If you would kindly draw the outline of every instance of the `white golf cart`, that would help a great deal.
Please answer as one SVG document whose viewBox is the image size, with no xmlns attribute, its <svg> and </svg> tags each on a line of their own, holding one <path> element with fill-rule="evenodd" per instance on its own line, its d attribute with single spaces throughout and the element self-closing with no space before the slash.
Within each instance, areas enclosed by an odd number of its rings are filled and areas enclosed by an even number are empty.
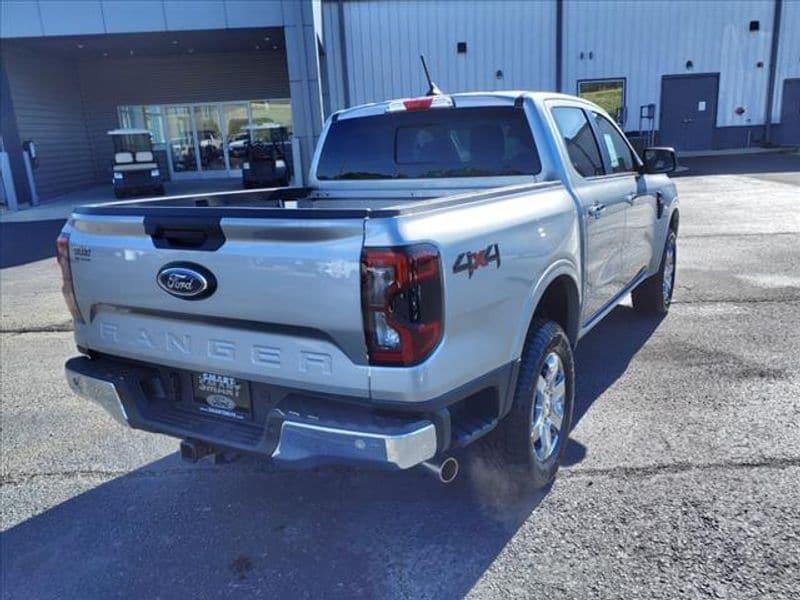
<svg viewBox="0 0 800 600">
<path fill-rule="evenodd" d="M 108 131 L 112 139 L 114 148 L 113 169 L 113 183 L 115 196 L 119 198 L 132 194 L 148 193 L 156 195 L 164 195 L 164 186 L 159 167 L 152 148 L 151 134 L 148 130 L 127 128 Z"/>
</svg>

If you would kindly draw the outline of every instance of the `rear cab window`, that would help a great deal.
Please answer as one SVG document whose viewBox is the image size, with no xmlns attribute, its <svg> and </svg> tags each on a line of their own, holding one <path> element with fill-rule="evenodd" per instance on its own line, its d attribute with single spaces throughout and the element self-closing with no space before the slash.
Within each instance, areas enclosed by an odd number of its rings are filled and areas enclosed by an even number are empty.
<svg viewBox="0 0 800 600">
<path fill-rule="evenodd" d="M 509 107 L 471 107 L 392 112 L 373 116 L 339 119 L 331 124 L 318 160 L 317 175 L 318 180 L 398 179 L 535 175 L 541 172 L 541 163 L 524 110 Z"/>
</svg>

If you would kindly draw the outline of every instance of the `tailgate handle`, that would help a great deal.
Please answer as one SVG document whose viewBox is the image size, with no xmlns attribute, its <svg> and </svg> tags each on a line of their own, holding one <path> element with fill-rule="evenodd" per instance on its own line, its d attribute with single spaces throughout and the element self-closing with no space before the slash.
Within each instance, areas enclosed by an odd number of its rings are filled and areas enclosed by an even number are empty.
<svg viewBox="0 0 800 600">
<path fill-rule="evenodd" d="M 225 237 L 218 218 L 171 218 L 145 217 L 144 225 L 146 233 L 150 236 L 156 248 L 183 250 L 214 251 L 220 248 L 225 242 Z"/>
</svg>

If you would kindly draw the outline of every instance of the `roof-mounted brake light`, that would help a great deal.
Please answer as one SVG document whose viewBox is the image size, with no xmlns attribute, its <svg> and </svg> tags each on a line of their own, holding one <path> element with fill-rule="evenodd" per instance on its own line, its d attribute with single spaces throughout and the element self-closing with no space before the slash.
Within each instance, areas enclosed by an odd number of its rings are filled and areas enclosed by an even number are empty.
<svg viewBox="0 0 800 600">
<path fill-rule="evenodd" d="M 440 95 L 438 96 L 428 96 L 394 101 L 390 102 L 386 110 L 388 112 L 411 111 L 417 111 L 438 108 L 452 108 L 454 104 L 452 97 Z"/>
</svg>

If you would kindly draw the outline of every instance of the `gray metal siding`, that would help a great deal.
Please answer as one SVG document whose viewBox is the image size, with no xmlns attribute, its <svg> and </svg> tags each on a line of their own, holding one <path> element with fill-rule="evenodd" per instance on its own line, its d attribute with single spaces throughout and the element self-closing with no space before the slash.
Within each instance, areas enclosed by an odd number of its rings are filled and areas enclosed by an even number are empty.
<svg viewBox="0 0 800 600">
<path fill-rule="evenodd" d="M 537 2 L 491 1 L 344 1 L 342 5 L 332 1 L 323 3 L 328 88 L 331 110 L 341 108 L 349 91 L 350 105 L 421 93 L 426 88 L 417 56 L 425 52 L 437 82 L 446 91 L 465 91 L 487 89 L 555 89 L 556 0 Z M 627 129 L 638 128 L 638 106 L 659 101 L 662 74 L 720 73 L 720 89 L 716 127 L 744 126 L 764 124 L 774 3 L 762 0 L 734 1 L 701 0 L 690 2 L 613 2 L 564 0 L 564 92 L 576 93 L 578 80 L 626 77 Z M 785 1 L 777 85 L 800 67 L 800 1 Z M 339 12 L 343 15 L 346 61 L 341 50 Z M 467 54 L 456 54 L 456 42 L 467 41 Z M 749 22 L 759 20 L 760 31 L 749 32 Z M 780 95 L 777 91 L 775 115 L 779 114 Z M 498 68 L 504 71 L 503 80 L 494 77 Z M 688 60 L 693 61 L 693 69 L 685 67 Z M 736 113 L 739 106 L 746 110 L 742 115 Z M 344 74 L 350 82 L 344 90 Z"/>
<path fill-rule="evenodd" d="M 720 90 L 716 126 L 764 124 L 773 13 L 773 2 L 753 1 L 720 2 L 715 1 L 620 3 L 565 0 L 565 89 L 575 94 L 578 79 L 627 77 L 628 129 L 638 127 L 638 109 L 640 105 L 659 101 L 661 76 L 665 74 L 720 73 Z M 760 20 L 760 32 L 749 32 L 750 20 Z M 745 114 L 737 115 L 734 110 L 741 105 L 745 110 Z M 693 61 L 693 70 L 686 69 L 687 60 Z M 765 66 L 756 67 L 760 60 Z"/>
<path fill-rule="evenodd" d="M 450 92 L 502 89 L 555 89 L 555 49 L 554 30 L 556 2 L 535 2 L 500 0 L 491 2 L 463 0 L 445 2 L 369 1 L 345 2 L 342 9 L 346 46 L 348 90 L 351 105 L 425 93 L 427 87 L 418 54 L 425 55 L 435 81 L 444 90 Z M 340 51 L 338 4 L 328 1 L 323 6 L 331 110 L 344 107 L 345 92 L 341 87 L 342 59 Z M 455 49 L 459 41 L 467 41 L 467 54 L 458 54 Z M 498 70 L 502 70 L 502 77 L 495 76 Z"/>
<path fill-rule="evenodd" d="M 93 150 L 94 172 L 98 181 L 106 182 L 110 176 L 111 141 L 105 132 L 118 126 L 117 106 L 124 105 L 169 104 L 289 97 L 289 83 L 285 58 L 283 52 L 235 53 L 95 60 L 80 62 L 79 69 L 88 129 Z"/>
<path fill-rule="evenodd" d="M 119 33 L 150 31 L 167 31 L 280 26 L 284 24 L 284 7 L 281 1 L 273 0 L 1 0 L 0 5 L 0 38 Z M 288 2 L 304 1 L 310 4 L 311 0 L 282 0 Z"/>
<path fill-rule="evenodd" d="M 76 63 L 19 49 L 11 49 L 3 45 L 3 66 L 7 71 L 21 140 L 35 140 L 40 167 L 33 172 L 39 196 L 44 199 L 89 185 L 94 182 L 94 172 L 85 123 Z"/>
</svg>

